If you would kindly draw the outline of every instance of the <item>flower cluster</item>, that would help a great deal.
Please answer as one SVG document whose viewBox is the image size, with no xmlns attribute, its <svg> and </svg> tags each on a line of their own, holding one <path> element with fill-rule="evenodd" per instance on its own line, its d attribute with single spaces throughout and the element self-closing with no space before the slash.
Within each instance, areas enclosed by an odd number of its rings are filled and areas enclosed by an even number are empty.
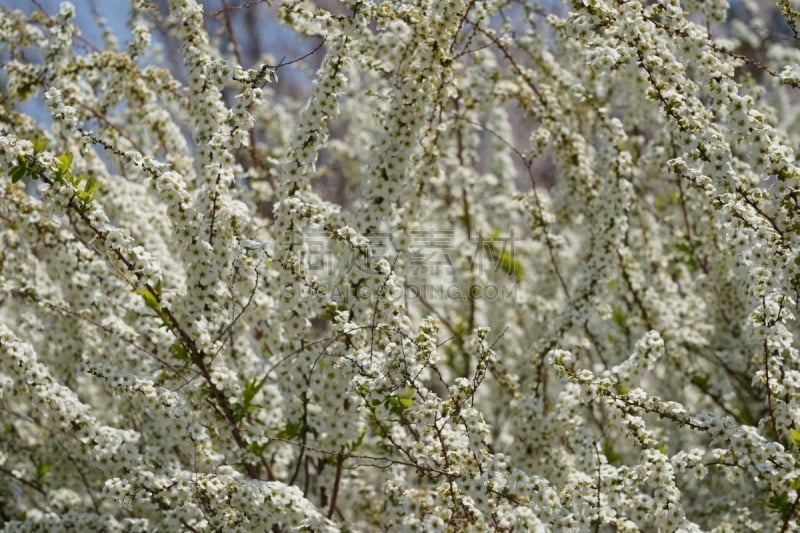
<svg viewBox="0 0 800 533">
<path fill-rule="evenodd" d="M 5 83 L 0 106 L 0 524 L 2 530 L 439 531 L 790 531 L 800 528 L 800 359 L 797 318 L 800 289 L 800 132 L 794 106 L 800 81 L 798 10 L 786 0 L 773 9 L 753 2 L 655 0 L 572 0 L 561 4 L 489 0 L 298 1 L 250 2 L 206 12 L 198 0 L 131 1 L 127 43 L 98 20 L 104 42 L 94 44 L 80 32 L 87 15 L 67 1 L 55 13 L 0 8 L 0 55 Z M 242 41 L 255 20 L 318 47 L 292 58 Z"/>
</svg>

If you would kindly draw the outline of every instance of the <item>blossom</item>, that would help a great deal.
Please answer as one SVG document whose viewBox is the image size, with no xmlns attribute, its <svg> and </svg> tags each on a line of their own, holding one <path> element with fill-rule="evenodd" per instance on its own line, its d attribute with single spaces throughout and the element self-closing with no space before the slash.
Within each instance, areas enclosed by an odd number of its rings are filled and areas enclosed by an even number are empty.
<svg viewBox="0 0 800 533">
<path fill-rule="evenodd" d="M 774 15 L 797 27 L 796 12 L 746 4 L 729 11 L 727 2 L 580 0 L 532 9 L 524 2 L 347 1 L 335 11 L 307 2 L 277 2 L 273 14 L 287 32 L 320 47 L 281 59 L 258 52 L 259 41 L 240 27 L 267 14 L 253 3 L 210 13 L 195 0 L 170 0 L 161 12 L 141 0 L 131 1 L 130 40 L 83 38 L 82 6 L 65 3 L 54 13 L 1 10 L 0 43 L 7 79 L 0 132 L 0 400 L 7 420 L 0 446 L 0 499 L 10 529 L 117 530 L 526 530 L 797 530 L 797 456 L 800 390 L 796 313 L 800 272 L 797 142 L 792 92 L 797 86 L 797 51 L 764 30 Z"/>
</svg>

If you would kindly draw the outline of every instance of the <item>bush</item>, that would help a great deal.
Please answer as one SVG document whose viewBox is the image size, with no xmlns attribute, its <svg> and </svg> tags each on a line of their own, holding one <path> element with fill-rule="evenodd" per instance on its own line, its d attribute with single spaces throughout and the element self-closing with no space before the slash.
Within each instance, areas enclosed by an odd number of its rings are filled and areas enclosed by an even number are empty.
<svg viewBox="0 0 800 533">
<path fill-rule="evenodd" d="M 575 0 L 568 5 L 492 0 L 341 2 L 284 1 L 271 10 L 258 1 L 205 12 L 194 0 L 133 1 L 130 7 L 130 37 L 123 47 L 109 29 L 100 47 L 80 36 L 68 2 L 54 15 L 0 8 L 3 89 L 0 110 L 0 522 L 8 531 L 551 530 L 563 531 L 790 530 L 800 529 L 800 376 L 795 315 L 800 291 L 800 178 L 796 105 L 800 76 L 796 3 L 783 0 L 778 10 L 722 1 Z M 298 54 L 284 59 L 245 51 L 242 26 L 278 31 L 268 12 L 288 30 Z"/>
</svg>

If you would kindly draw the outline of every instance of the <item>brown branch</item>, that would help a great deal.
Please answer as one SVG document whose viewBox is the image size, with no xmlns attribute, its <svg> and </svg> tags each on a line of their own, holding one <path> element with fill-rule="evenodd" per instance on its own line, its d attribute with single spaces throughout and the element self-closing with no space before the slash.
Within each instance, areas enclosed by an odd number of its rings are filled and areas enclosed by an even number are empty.
<svg viewBox="0 0 800 533">
<path fill-rule="evenodd" d="M 336 509 L 336 504 L 340 486 L 345 457 L 343 454 L 339 454 L 337 460 L 335 478 L 330 504 L 327 515 L 328 519 L 332 518 Z"/>
</svg>

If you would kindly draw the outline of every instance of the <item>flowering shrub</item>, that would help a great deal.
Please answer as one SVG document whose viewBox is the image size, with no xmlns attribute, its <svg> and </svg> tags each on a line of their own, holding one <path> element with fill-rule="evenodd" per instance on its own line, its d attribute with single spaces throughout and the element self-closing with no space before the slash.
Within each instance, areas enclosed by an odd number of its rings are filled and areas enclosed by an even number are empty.
<svg viewBox="0 0 800 533">
<path fill-rule="evenodd" d="M 193 0 L 170 0 L 166 6 L 131 1 L 130 38 L 124 47 L 109 35 L 103 47 L 86 45 L 75 24 L 76 8 L 64 2 L 57 14 L 0 9 L 3 74 L 0 136 L 0 521 L 8 531 L 550 530 L 567 531 L 787 531 L 800 529 L 800 372 L 795 315 L 800 296 L 800 170 L 797 162 L 800 5 L 782 0 L 776 12 L 742 2 L 737 16 L 725 1 L 574 0 L 563 5 L 493 0 L 343 1 L 331 12 L 306 1 L 275 2 L 279 22 L 322 46 L 298 60 L 243 62 L 230 23 L 226 41 L 205 28 L 209 18 L 231 16 L 234 6 L 208 14 Z M 281 70 L 320 59 L 308 92 L 278 93 Z M 154 28 L 164 28 L 178 47 L 182 65 L 170 67 Z M 44 104 L 50 118 L 34 120 L 28 100 Z M 780 17 L 785 38 L 774 37 L 767 16 Z M 330 183 L 346 192 L 333 199 Z"/>
</svg>

